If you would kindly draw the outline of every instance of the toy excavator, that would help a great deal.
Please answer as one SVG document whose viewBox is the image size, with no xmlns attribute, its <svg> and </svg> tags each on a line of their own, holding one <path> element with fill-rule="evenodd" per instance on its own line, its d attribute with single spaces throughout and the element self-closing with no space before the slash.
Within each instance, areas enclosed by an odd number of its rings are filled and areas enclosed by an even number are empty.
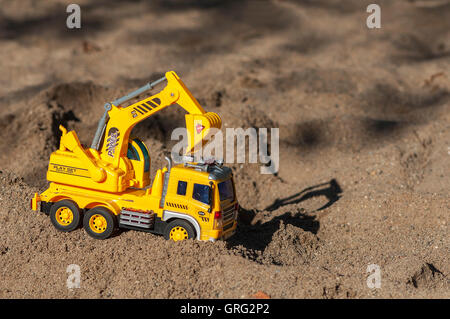
<svg viewBox="0 0 450 319">
<path fill-rule="evenodd" d="M 232 173 L 230 168 L 215 160 L 195 160 L 193 155 L 198 145 L 204 145 L 211 134 L 212 128 L 221 129 L 221 119 L 216 113 L 204 111 L 175 72 L 170 71 L 162 78 L 110 103 L 105 103 L 105 112 L 99 122 L 97 130 L 90 148 L 83 147 L 74 131 L 67 132 L 64 126 L 59 126 L 62 133 L 59 149 L 51 154 L 47 174 L 47 178 L 50 183 L 49 188 L 41 194 L 35 193 L 31 201 L 31 210 L 37 210 L 40 202 L 40 211 L 50 216 L 51 221 L 58 230 L 68 232 L 77 229 L 82 223 L 85 230 L 92 238 L 105 239 L 109 237 L 119 228 L 133 229 L 162 235 L 175 241 L 188 239 L 211 240 L 226 239 L 234 234 L 237 224 L 238 205 Z M 162 169 L 158 169 L 150 188 L 150 158 L 148 149 L 139 138 L 131 137 L 130 133 L 135 125 L 170 105 L 178 105 L 188 112 L 185 116 L 188 139 L 187 151 L 181 164 L 173 165 L 171 158 L 167 157 L 168 165 Z M 162 81 L 167 81 L 166 87 L 158 93 L 128 106 L 120 106 L 124 103 L 153 88 Z"/>
</svg>

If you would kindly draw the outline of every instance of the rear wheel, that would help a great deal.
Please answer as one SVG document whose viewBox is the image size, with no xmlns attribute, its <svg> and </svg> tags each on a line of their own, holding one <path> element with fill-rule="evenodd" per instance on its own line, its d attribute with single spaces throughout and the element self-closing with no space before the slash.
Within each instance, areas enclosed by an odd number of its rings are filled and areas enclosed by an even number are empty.
<svg viewBox="0 0 450 319">
<path fill-rule="evenodd" d="M 80 210 L 75 202 L 68 200 L 62 200 L 53 204 L 50 210 L 50 217 L 51 221 L 55 228 L 61 231 L 65 232 L 69 232 L 74 230 L 79 227 L 81 219 L 80 214 Z"/>
<path fill-rule="evenodd" d="M 186 221 L 178 219 L 176 219 L 168 224 L 165 230 L 164 237 L 168 240 L 178 241 L 183 240 L 190 239 L 195 237 L 195 233 L 194 229 L 190 223 Z"/>
<path fill-rule="evenodd" d="M 105 239 L 110 237 L 113 233 L 117 227 L 117 223 L 116 218 L 109 210 L 103 207 L 96 207 L 89 210 L 85 215 L 83 221 L 84 228 L 87 233 L 92 237 L 96 239 Z"/>
</svg>

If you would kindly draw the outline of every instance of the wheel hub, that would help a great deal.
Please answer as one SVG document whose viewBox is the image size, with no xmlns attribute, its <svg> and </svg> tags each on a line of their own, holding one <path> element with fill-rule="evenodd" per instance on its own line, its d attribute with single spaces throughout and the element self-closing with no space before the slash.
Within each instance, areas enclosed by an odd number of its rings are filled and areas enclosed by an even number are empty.
<svg viewBox="0 0 450 319">
<path fill-rule="evenodd" d="M 89 221 L 89 225 L 91 230 L 97 233 L 101 233 L 105 231 L 107 227 L 106 228 L 107 224 L 106 218 L 99 214 L 96 214 L 92 216 Z"/>
<path fill-rule="evenodd" d="M 175 241 L 184 240 L 188 238 L 188 234 L 185 228 L 184 228 L 180 226 L 176 226 L 178 227 L 174 227 L 170 232 L 170 239 L 171 239 Z"/>
<path fill-rule="evenodd" d="M 73 214 L 71 210 L 67 207 L 61 207 L 56 211 L 55 218 L 56 216 L 56 221 L 61 225 L 66 226 L 72 223 L 73 219 Z"/>
</svg>

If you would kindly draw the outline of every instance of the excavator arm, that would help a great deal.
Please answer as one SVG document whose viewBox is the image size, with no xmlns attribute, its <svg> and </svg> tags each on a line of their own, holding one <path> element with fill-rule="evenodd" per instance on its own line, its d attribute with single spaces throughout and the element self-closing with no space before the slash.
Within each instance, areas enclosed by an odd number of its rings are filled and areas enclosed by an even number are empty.
<svg viewBox="0 0 450 319">
<path fill-rule="evenodd" d="M 188 148 L 185 155 L 191 155 L 197 151 L 197 146 L 205 144 L 213 132 L 212 128 L 221 129 L 221 118 L 215 113 L 205 111 L 174 72 L 167 72 L 163 78 L 147 85 L 123 97 L 105 105 L 105 112 L 99 123 L 91 148 L 83 147 L 74 131 L 69 132 L 61 126 L 62 136 L 60 142 L 60 149 L 52 153 L 47 174 L 47 179 L 52 182 L 115 193 L 122 192 L 130 187 L 144 188 L 149 185 L 150 158 L 147 149 L 139 139 L 130 138 L 130 134 L 134 126 L 138 123 L 167 107 L 176 104 L 180 106 L 187 112 L 185 116 L 188 139 Z M 165 88 L 158 93 L 128 106 L 123 106 L 124 103 L 152 88 L 163 81 L 167 81 Z M 154 180 L 153 184 L 158 185 Z"/>
<path fill-rule="evenodd" d="M 101 150 L 101 158 L 111 163 L 117 168 L 121 157 L 126 156 L 128 147 L 128 141 L 131 131 L 135 125 L 165 108 L 171 105 L 176 104 L 183 108 L 187 113 L 185 117 L 188 140 L 188 146 L 186 154 L 193 154 L 199 145 L 204 145 L 210 135 L 212 128 L 221 129 L 221 119 L 216 113 L 210 112 L 206 112 L 187 88 L 179 77 L 172 71 L 168 71 L 163 78 L 153 83 L 150 83 L 143 87 L 119 99 L 105 105 L 106 111 L 100 122 L 91 148 Z M 119 105 L 135 97 L 152 88 L 165 80 L 167 81 L 166 87 L 158 93 L 140 101 L 125 107 Z"/>
</svg>

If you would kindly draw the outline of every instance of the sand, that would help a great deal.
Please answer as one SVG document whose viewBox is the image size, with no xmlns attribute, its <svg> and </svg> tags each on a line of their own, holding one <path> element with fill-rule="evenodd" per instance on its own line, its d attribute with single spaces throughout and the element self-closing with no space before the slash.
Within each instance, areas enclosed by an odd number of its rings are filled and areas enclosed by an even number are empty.
<svg viewBox="0 0 450 319">
<path fill-rule="evenodd" d="M 0 298 L 246 298 L 263 295 L 272 298 L 450 298 L 449 288 L 450 136 L 450 1 L 378 1 L 382 9 L 382 29 L 366 28 L 368 1 L 219 1 L 78 1 L 82 9 L 82 29 L 66 29 L 66 1 L 4 1 L 0 3 Z M 70 233 L 57 232 L 46 215 L 29 210 L 32 194 L 47 189 L 45 176 L 50 153 L 59 146 L 59 124 L 76 130 L 82 142 L 89 146 L 105 103 L 157 78 L 169 70 L 175 70 L 206 109 L 220 114 L 224 127 L 280 128 L 280 166 L 277 175 L 260 175 L 260 164 L 232 164 L 241 209 L 237 234 L 225 242 L 170 242 L 157 235 L 127 230 L 105 241 L 91 239 L 81 228 Z M 171 150 L 171 131 L 184 124 L 184 112 L 174 106 L 139 124 L 132 132 L 146 142 L 152 157 L 151 177 L 164 163 L 163 152 Z M 69 264 L 79 264 L 81 272 L 80 288 L 68 289 L 66 285 Z M 369 288 L 367 282 L 370 264 L 380 267 L 381 288 Z"/>
</svg>

